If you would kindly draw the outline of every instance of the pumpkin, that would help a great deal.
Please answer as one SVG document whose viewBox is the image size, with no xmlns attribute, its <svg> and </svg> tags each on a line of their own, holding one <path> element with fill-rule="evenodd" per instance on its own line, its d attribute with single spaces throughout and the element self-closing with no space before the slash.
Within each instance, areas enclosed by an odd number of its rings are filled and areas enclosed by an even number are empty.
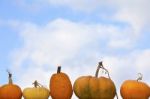
<svg viewBox="0 0 150 99">
<path fill-rule="evenodd" d="M 109 73 L 107 70 L 107 69 L 104 68 L 101 61 L 100 63 L 99 61 L 99 64 L 96 72 L 95 77 L 91 76 L 82 76 L 77 79 L 74 83 L 73 88 L 75 95 L 80 99 L 113 99 L 115 97 L 116 93 L 116 88 L 114 83 L 110 78 Z M 100 68 L 104 69 L 108 74 L 108 76 L 109 78 L 103 77 L 105 76 L 99 77 L 98 78 L 98 73 Z"/>
<path fill-rule="evenodd" d="M 53 74 L 50 79 L 50 86 L 49 84 L 50 90 L 50 94 L 52 98 L 53 99 L 71 99 L 73 92 L 72 85 L 68 75 L 65 73 L 61 72 L 61 66 L 58 66 L 57 73 Z"/>
<path fill-rule="evenodd" d="M 128 80 L 124 81 L 122 85 L 121 84 L 120 92 L 123 99 L 148 99 L 150 96 L 150 87 L 145 83 L 141 81 L 138 80 L 142 80 L 142 76 L 140 73 L 140 77 L 136 80 Z"/>
<path fill-rule="evenodd" d="M 6 84 L 0 87 L 0 99 L 21 99 L 22 95 L 22 93 L 21 89 L 18 85 L 14 84 L 13 83 L 12 79 L 12 75 L 9 71 L 8 73 L 9 75 L 9 79 L 8 84 Z"/>
<path fill-rule="evenodd" d="M 41 83 L 40 85 L 36 80 L 33 84 L 34 84 L 34 87 L 32 88 L 28 87 L 30 88 L 25 88 L 23 91 L 23 97 L 26 99 L 48 99 L 49 95 L 49 90 L 46 88 L 42 86 L 41 87 Z"/>
</svg>

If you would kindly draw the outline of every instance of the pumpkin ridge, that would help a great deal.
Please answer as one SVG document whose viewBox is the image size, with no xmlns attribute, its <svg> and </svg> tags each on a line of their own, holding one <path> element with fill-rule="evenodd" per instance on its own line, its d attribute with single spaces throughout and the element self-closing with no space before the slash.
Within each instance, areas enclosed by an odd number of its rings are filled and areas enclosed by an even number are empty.
<svg viewBox="0 0 150 99">
<path fill-rule="evenodd" d="M 92 98 L 91 95 L 92 97 L 90 90 L 90 86 L 89 85 L 91 78 L 89 76 L 88 81 L 88 87 L 87 88 L 89 93 L 88 93 L 90 98 Z"/>
</svg>

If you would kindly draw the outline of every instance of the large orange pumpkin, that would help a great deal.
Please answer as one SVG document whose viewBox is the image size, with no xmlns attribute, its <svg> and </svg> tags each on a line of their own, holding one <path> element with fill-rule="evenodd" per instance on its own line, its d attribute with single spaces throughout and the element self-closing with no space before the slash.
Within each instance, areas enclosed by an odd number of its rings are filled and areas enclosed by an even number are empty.
<svg viewBox="0 0 150 99">
<path fill-rule="evenodd" d="M 50 94 L 53 99 L 71 99 L 73 92 L 72 85 L 70 80 L 67 74 L 62 72 L 61 71 L 61 67 L 59 66 L 57 70 L 57 73 L 53 74 L 50 79 L 50 87 L 49 85 L 50 89 Z"/>
<path fill-rule="evenodd" d="M 9 75 L 9 80 L 8 84 L 6 84 L 0 87 L 0 99 L 21 99 L 22 95 L 22 93 L 21 88 L 17 85 L 13 84 L 12 78 L 12 74 L 9 72 L 8 71 Z"/>
<path fill-rule="evenodd" d="M 102 62 L 100 62 L 97 69 L 95 76 L 96 77 L 88 76 L 82 76 L 77 79 L 74 84 L 73 88 L 76 96 L 80 99 L 113 99 L 115 97 L 116 93 L 116 88 L 114 83 L 110 78 L 108 71 L 103 67 Z M 108 74 L 109 78 L 103 77 L 98 77 L 98 73 L 100 68 L 105 69 Z"/>
<path fill-rule="evenodd" d="M 123 99 L 148 99 L 150 96 L 150 88 L 146 83 L 139 81 L 141 78 L 140 76 L 140 79 L 136 80 L 128 80 L 124 81 L 122 85 L 121 86 L 120 92 Z"/>
</svg>

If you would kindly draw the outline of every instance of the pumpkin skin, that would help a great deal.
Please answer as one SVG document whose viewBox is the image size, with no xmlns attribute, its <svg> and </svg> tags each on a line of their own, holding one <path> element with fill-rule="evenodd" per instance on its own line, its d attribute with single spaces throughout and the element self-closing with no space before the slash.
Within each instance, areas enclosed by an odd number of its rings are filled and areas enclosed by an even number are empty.
<svg viewBox="0 0 150 99">
<path fill-rule="evenodd" d="M 21 99 L 22 95 L 22 92 L 20 87 L 19 86 L 12 83 L 12 77 L 11 79 L 12 74 L 9 73 L 9 83 L 4 85 L 0 87 L 0 99 Z"/>
<path fill-rule="evenodd" d="M 126 80 L 126 82 L 125 80 L 121 86 L 120 91 L 120 92 L 123 99 L 148 99 L 150 96 L 150 88 L 146 83 L 135 80 Z"/>
<path fill-rule="evenodd" d="M 102 77 L 85 76 L 84 76 L 82 76 L 78 78 L 74 83 L 73 87 L 75 95 L 80 99 L 114 99 L 114 98 L 116 94 L 116 88 L 114 83 L 110 78 Z"/>
<path fill-rule="evenodd" d="M 50 96 L 51 94 L 52 99 L 71 99 L 73 92 L 72 85 L 70 80 L 67 74 L 66 74 L 62 72 L 60 72 L 61 69 L 60 65 L 57 70 L 57 73 L 53 74 L 50 79 L 50 86 L 49 84 L 50 90 Z"/>
<path fill-rule="evenodd" d="M 49 90 L 46 88 L 42 86 L 39 86 L 39 88 L 36 84 L 35 87 L 31 88 L 25 88 L 23 91 L 23 95 L 24 99 L 48 99 L 49 95 Z M 37 81 L 34 82 L 37 83 Z"/>
</svg>

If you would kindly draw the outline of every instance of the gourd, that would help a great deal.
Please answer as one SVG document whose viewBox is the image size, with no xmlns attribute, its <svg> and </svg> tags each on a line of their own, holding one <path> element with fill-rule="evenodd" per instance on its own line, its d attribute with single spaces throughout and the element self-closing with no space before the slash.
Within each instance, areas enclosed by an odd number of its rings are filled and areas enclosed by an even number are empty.
<svg viewBox="0 0 150 99">
<path fill-rule="evenodd" d="M 6 84 L 0 87 L 0 99 L 21 99 L 22 95 L 22 93 L 21 89 L 18 85 L 14 84 L 13 83 L 12 78 L 12 74 L 8 71 L 7 71 L 9 76 L 8 79 L 9 79 L 8 84 Z"/>
<path fill-rule="evenodd" d="M 40 84 L 36 81 L 32 84 L 34 84 L 34 87 L 32 88 L 28 87 L 30 88 L 25 88 L 23 91 L 23 95 L 24 99 L 48 99 L 49 95 L 49 90 Z"/>
<path fill-rule="evenodd" d="M 61 72 L 61 66 L 58 66 L 57 73 L 55 73 L 51 76 L 50 81 L 50 86 L 49 84 L 50 90 L 50 92 L 52 99 L 71 99 L 73 92 L 72 85 L 68 75 L 65 73 Z"/>
<path fill-rule="evenodd" d="M 97 68 L 97 70 L 95 74 L 95 77 L 91 76 L 82 76 L 77 79 L 74 83 L 73 87 L 75 95 L 80 99 L 113 99 L 115 96 L 116 94 L 117 96 L 116 89 L 114 82 L 110 79 L 109 72 L 108 73 L 107 69 L 104 68 L 102 62 L 99 62 L 99 64 Z M 104 77 L 105 76 L 99 77 L 98 76 L 99 69 L 101 69 L 105 70 L 108 75 L 108 78 Z M 118 96 L 117 97 L 118 99 Z"/>
<path fill-rule="evenodd" d="M 139 73 L 139 78 L 136 80 L 125 80 L 121 86 L 120 91 L 121 95 L 123 99 L 148 99 L 150 96 L 150 87 L 145 83 L 139 80 L 142 80 L 142 75 L 143 74 Z"/>
</svg>

